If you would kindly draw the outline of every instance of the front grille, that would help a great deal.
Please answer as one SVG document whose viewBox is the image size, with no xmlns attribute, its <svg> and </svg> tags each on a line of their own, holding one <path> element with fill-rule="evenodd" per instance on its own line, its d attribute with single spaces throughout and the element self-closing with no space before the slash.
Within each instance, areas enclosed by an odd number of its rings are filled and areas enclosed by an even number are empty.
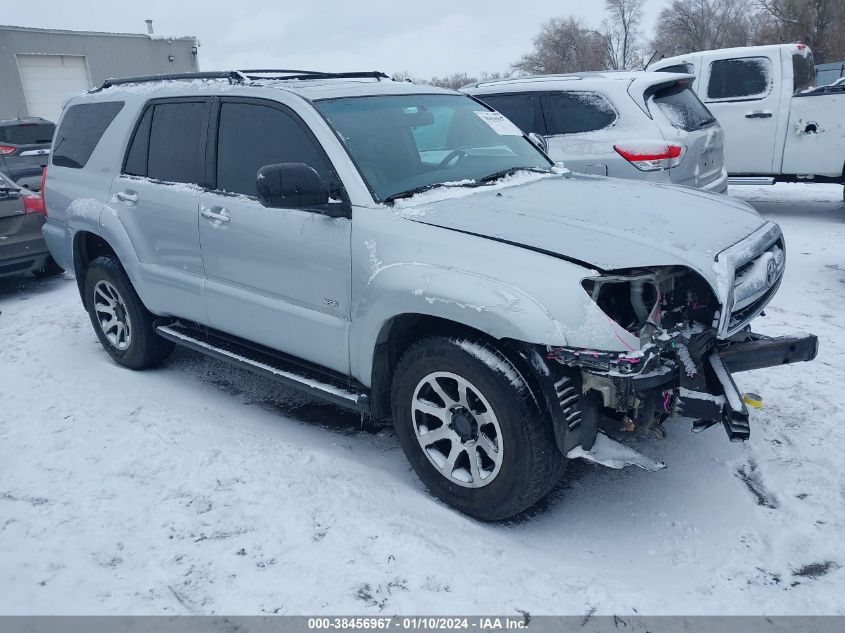
<svg viewBox="0 0 845 633">
<path fill-rule="evenodd" d="M 779 237 L 752 259 L 738 266 L 734 275 L 732 309 L 727 322 L 727 334 L 731 335 L 743 327 L 763 310 L 776 292 L 782 279 L 785 268 L 785 252 L 783 238 Z"/>
</svg>

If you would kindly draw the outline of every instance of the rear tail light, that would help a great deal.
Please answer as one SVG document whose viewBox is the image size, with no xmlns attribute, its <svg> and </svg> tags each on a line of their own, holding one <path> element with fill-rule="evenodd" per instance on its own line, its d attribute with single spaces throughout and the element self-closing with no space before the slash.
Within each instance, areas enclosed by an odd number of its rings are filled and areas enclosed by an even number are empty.
<svg viewBox="0 0 845 633">
<path fill-rule="evenodd" d="M 640 143 L 642 144 L 614 145 L 615 151 L 638 169 L 644 171 L 654 171 L 668 169 L 679 165 L 686 149 L 681 145 L 660 143 Z"/>
<path fill-rule="evenodd" d="M 42 201 L 43 211 L 44 214 L 47 215 L 46 200 L 46 190 L 47 170 L 47 166 L 45 166 L 42 172 L 40 192 L 40 197 Z"/>
<path fill-rule="evenodd" d="M 0 146 L 0 155 L 6 155 L 11 154 L 16 151 L 17 148 L 13 146 L 1 145 Z"/>
<path fill-rule="evenodd" d="M 26 213 L 41 213 L 46 215 L 46 211 L 42 195 L 30 192 L 31 193 L 26 193 L 22 196 Z"/>
</svg>

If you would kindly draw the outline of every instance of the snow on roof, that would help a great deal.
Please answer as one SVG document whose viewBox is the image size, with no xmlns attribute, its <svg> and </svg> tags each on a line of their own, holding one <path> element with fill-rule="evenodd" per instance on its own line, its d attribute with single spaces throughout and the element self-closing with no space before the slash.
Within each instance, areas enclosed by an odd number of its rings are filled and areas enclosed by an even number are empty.
<svg viewBox="0 0 845 633">
<path fill-rule="evenodd" d="M 555 75 L 544 75 L 476 83 L 460 89 L 470 94 L 489 94 L 493 92 L 520 92 L 528 90 L 566 90 L 595 89 L 597 84 L 608 85 L 607 81 L 630 83 L 636 81 L 645 86 L 664 83 L 674 80 L 691 79 L 694 75 L 647 71 L 604 71 L 600 72 L 589 72 Z"/>
<path fill-rule="evenodd" d="M 111 32 L 87 31 L 78 31 L 63 29 L 57 29 L 30 27 L 25 27 L 10 25 L 0 25 L 0 31 L 17 31 L 38 33 L 89 36 L 116 37 L 121 37 L 142 38 L 154 40 L 184 40 L 195 41 L 197 36 L 172 36 L 152 35 L 137 33 Z"/>
<path fill-rule="evenodd" d="M 759 46 L 736 47 L 720 49 L 711 49 L 703 51 L 696 51 L 684 54 L 666 57 L 654 61 L 648 68 L 657 65 L 662 65 L 667 62 L 676 62 L 689 61 L 692 56 L 702 54 L 709 54 L 715 52 L 738 56 L 749 55 L 754 55 L 787 49 L 807 55 L 811 54 L 811 49 L 804 43 L 794 43 L 763 45 Z"/>
<path fill-rule="evenodd" d="M 457 94 L 453 91 L 423 84 L 417 84 L 386 79 L 379 80 L 368 78 L 326 78 L 322 79 L 297 79 L 293 80 L 273 79 L 264 79 L 254 80 L 243 83 L 230 83 L 223 79 L 201 79 L 152 81 L 115 85 L 102 90 L 88 92 L 88 96 L 105 95 L 112 99 L 114 95 L 148 95 L 157 94 L 163 96 L 191 94 L 205 94 L 222 92 L 246 94 L 263 89 L 278 89 L 293 93 L 310 100 L 393 94 Z"/>
</svg>

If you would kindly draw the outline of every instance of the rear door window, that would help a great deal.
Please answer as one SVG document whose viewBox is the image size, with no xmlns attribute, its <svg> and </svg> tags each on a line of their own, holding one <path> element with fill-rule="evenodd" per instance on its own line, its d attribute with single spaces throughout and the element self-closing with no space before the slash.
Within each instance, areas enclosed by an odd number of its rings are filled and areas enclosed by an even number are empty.
<svg viewBox="0 0 845 633">
<path fill-rule="evenodd" d="M 526 134 L 533 133 L 546 135 L 546 128 L 538 94 L 525 93 L 519 94 L 478 95 L 477 98 L 496 110 L 512 121 L 516 125 Z"/>
<path fill-rule="evenodd" d="M 707 101 L 755 100 L 764 98 L 771 92 L 771 63 L 768 57 L 748 57 L 735 59 L 718 60 L 711 63 L 707 92 Z"/>
<path fill-rule="evenodd" d="M 708 109 L 698 98 L 687 83 L 675 83 L 657 90 L 653 96 L 653 102 L 662 112 L 674 127 L 687 131 L 697 130 L 713 124 L 716 120 Z"/>
<path fill-rule="evenodd" d="M 794 94 L 802 92 L 815 86 L 816 78 L 816 70 L 812 53 L 808 49 L 802 53 L 793 53 L 792 60 L 794 84 Z"/>
<path fill-rule="evenodd" d="M 223 102 L 221 106 L 217 145 L 217 190 L 257 197 L 257 174 L 260 168 L 267 165 L 283 163 L 301 163 L 312 167 L 334 189 L 336 179 L 323 152 L 307 130 L 304 123 L 288 112 L 272 106 L 253 103 Z"/>
<path fill-rule="evenodd" d="M 23 123 L 16 125 L 0 126 L 0 143 L 7 143 L 16 145 L 49 144 L 52 140 L 55 129 L 54 123 Z"/>
<path fill-rule="evenodd" d="M 56 135 L 52 156 L 52 164 L 59 166 L 79 169 L 84 167 L 109 126 L 123 107 L 125 102 L 101 102 L 74 105 L 67 109 L 62 119 L 61 124 Z"/>
<path fill-rule="evenodd" d="M 606 96 L 599 93 L 590 91 L 566 91 L 547 93 L 543 97 L 543 108 L 549 135 L 584 133 L 600 130 L 611 126 L 617 119 L 617 112 Z"/>
<path fill-rule="evenodd" d="M 206 128 L 209 105 L 207 101 L 157 103 L 149 107 L 140 121 L 127 155 L 125 173 L 147 177 L 167 182 L 194 184 L 199 183 L 204 153 L 204 132 Z"/>
</svg>

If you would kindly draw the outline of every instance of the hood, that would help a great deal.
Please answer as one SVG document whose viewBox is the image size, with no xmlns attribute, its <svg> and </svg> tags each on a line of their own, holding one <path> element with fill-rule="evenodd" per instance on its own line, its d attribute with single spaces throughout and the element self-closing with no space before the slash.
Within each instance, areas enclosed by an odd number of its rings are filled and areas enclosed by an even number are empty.
<svg viewBox="0 0 845 633">
<path fill-rule="evenodd" d="M 646 266 L 681 265 L 692 267 L 715 286 L 714 261 L 718 253 L 748 236 L 766 223 L 749 204 L 718 194 L 710 194 L 684 187 L 567 174 L 540 178 L 527 183 L 506 187 L 448 190 L 439 189 L 420 195 L 405 203 L 400 212 L 408 220 L 472 234 L 546 252 L 602 271 Z"/>
</svg>

